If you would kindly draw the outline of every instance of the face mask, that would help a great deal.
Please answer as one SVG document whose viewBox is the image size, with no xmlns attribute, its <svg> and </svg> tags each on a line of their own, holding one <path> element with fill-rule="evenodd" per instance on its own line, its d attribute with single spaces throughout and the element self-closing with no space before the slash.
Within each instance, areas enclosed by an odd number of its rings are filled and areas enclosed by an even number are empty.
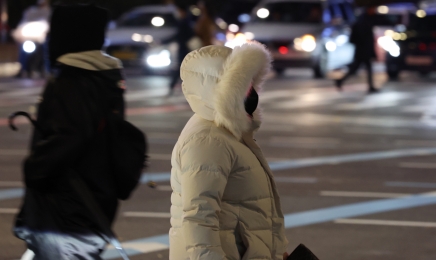
<svg viewBox="0 0 436 260">
<path fill-rule="evenodd" d="M 253 114 L 257 107 L 258 106 L 259 98 L 258 94 L 252 86 L 251 89 L 249 91 L 247 96 L 244 101 L 245 109 L 247 113 L 250 117 L 253 117 Z"/>
</svg>

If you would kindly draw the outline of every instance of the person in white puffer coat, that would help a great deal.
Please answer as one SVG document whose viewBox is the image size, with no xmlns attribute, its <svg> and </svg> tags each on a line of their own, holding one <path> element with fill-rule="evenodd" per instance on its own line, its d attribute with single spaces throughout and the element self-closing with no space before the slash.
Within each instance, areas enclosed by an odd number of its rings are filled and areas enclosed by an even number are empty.
<svg viewBox="0 0 436 260">
<path fill-rule="evenodd" d="M 208 46 L 192 52 L 186 56 L 181 66 L 182 90 L 192 109 L 195 113 L 184 128 L 173 151 L 172 158 L 171 186 L 173 190 L 171 201 L 170 260 L 233 260 L 264 259 L 281 260 L 286 257 L 287 241 L 284 228 L 284 219 L 276 186 L 273 175 L 261 150 L 253 138 L 253 134 L 260 126 L 259 108 L 251 114 L 246 108 L 247 93 L 255 93 L 259 91 L 270 69 L 271 56 L 264 46 L 256 42 L 252 42 L 233 49 L 221 46 Z"/>
</svg>

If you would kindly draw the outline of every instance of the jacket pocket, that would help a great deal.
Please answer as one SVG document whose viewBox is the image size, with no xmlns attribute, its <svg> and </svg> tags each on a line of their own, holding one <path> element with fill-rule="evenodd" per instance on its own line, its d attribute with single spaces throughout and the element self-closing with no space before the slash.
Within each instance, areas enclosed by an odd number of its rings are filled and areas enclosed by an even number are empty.
<svg viewBox="0 0 436 260">
<path fill-rule="evenodd" d="M 273 259 L 271 255 L 271 249 L 272 243 L 267 243 L 271 236 L 271 230 L 259 230 L 253 231 L 249 230 L 243 222 L 239 222 L 239 231 L 241 235 L 242 241 L 245 246 L 246 250 L 240 260 L 263 260 L 267 259 L 269 260 Z"/>
</svg>

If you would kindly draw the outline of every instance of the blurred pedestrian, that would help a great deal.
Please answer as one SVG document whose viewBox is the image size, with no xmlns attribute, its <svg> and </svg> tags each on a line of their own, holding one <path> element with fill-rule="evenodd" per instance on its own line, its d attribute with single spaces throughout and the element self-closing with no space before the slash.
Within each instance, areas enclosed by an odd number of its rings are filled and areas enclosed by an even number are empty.
<svg viewBox="0 0 436 260">
<path fill-rule="evenodd" d="M 15 40 L 20 44 L 19 57 L 19 61 L 22 67 L 16 77 L 32 77 L 32 72 L 39 72 L 40 76 L 44 77 L 47 71 L 47 62 L 45 58 L 46 51 L 45 44 L 48 31 L 48 24 L 51 13 L 51 9 L 48 0 L 38 0 L 37 4 L 26 9 L 18 27 L 12 34 Z M 34 45 L 34 50 L 27 50 L 24 43 Z"/>
<path fill-rule="evenodd" d="M 379 91 L 375 88 L 373 80 L 372 61 L 376 56 L 375 47 L 374 32 L 373 34 L 374 15 L 376 11 L 375 7 L 371 7 L 366 9 L 364 13 L 357 21 L 352 28 L 352 32 L 350 38 L 350 43 L 355 44 L 355 52 L 353 61 L 349 68 L 349 71 L 342 78 L 335 81 L 336 87 L 341 92 L 344 81 L 352 75 L 354 75 L 361 65 L 364 64 L 367 72 L 368 93 L 373 93 Z"/>
<path fill-rule="evenodd" d="M 182 132 L 173 151 L 171 185 L 173 189 L 171 213 L 170 246 L 170 260 L 203 259 L 262 259 L 281 260 L 286 257 L 287 240 L 285 236 L 284 219 L 277 189 L 272 172 L 262 152 L 253 137 L 261 122 L 258 107 L 258 93 L 271 67 L 271 56 L 264 46 L 254 42 L 232 49 L 222 46 L 208 46 L 192 52 L 184 59 L 181 69 L 183 84 L 182 90 L 194 113 Z"/>
<path fill-rule="evenodd" d="M 212 15 L 212 11 L 210 6 L 205 3 L 205 1 L 199 1 L 198 6 L 201 11 L 200 17 L 198 19 L 195 26 L 195 32 L 196 34 L 200 39 L 203 47 L 211 45 L 215 44 L 214 43 L 214 37 L 216 29 L 216 25 L 214 21 L 214 16 Z"/>
<path fill-rule="evenodd" d="M 108 16 L 106 11 L 96 6 L 56 6 L 51 21 L 51 36 L 49 42 L 49 55 L 56 72 L 53 78 L 47 83 L 39 105 L 37 123 L 39 128 L 34 131 L 30 155 L 25 159 L 23 171 L 26 190 L 23 205 L 17 218 L 14 230 L 17 237 L 24 240 L 29 248 L 35 255 L 35 260 L 46 260 L 101 259 L 100 255 L 107 243 L 103 238 L 100 226 L 71 183 L 71 174 L 82 181 L 89 189 L 92 199 L 100 209 L 103 217 L 97 221 L 112 223 L 118 206 L 118 199 L 125 199 L 130 186 L 124 186 L 129 176 L 123 171 L 125 181 L 121 181 L 113 170 L 113 158 L 111 152 L 111 135 L 107 128 L 110 123 L 109 117 L 124 117 L 124 106 L 123 96 L 124 88 L 121 62 L 101 52 L 105 39 L 105 32 Z"/>
<path fill-rule="evenodd" d="M 175 87 L 176 87 L 180 80 L 180 66 L 184 58 L 190 51 L 188 44 L 191 39 L 194 35 L 194 31 L 192 27 L 191 21 L 188 10 L 189 5 L 181 1 L 175 3 L 177 9 L 176 16 L 178 20 L 177 30 L 176 33 L 169 38 L 163 40 L 161 44 L 167 44 L 175 41 L 178 45 L 177 62 L 175 68 L 172 72 L 171 79 L 169 87 L 169 92 L 168 96 L 173 95 Z"/>
</svg>

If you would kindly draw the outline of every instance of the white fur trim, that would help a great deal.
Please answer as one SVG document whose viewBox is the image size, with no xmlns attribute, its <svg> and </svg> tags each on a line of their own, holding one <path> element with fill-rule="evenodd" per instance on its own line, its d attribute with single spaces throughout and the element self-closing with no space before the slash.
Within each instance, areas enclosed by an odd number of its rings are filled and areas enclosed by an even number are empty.
<svg viewBox="0 0 436 260">
<path fill-rule="evenodd" d="M 270 70 L 272 60 L 271 55 L 265 46 L 257 42 L 250 42 L 234 49 L 223 65 L 222 75 L 216 89 L 216 94 L 214 99 L 215 111 L 215 123 L 227 129 L 240 140 L 243 132 L 249 131 L 252 123 L 252 119 L 247 114 L 244 107 L 244 99 L 253 81 L 253 87 L 259 92 Z"/>
<path fill-rule="evenodd" d="M 70 53 L 59 57 L 57 61 L 63 64 L 68 65 L 74 67 L 95 71 L 99 71 L 115 69 L 122 69 L 122 64 L 120 60 L 109 55 L 99 50 L 90 51 L 75 53 Z"/>
</svg>

